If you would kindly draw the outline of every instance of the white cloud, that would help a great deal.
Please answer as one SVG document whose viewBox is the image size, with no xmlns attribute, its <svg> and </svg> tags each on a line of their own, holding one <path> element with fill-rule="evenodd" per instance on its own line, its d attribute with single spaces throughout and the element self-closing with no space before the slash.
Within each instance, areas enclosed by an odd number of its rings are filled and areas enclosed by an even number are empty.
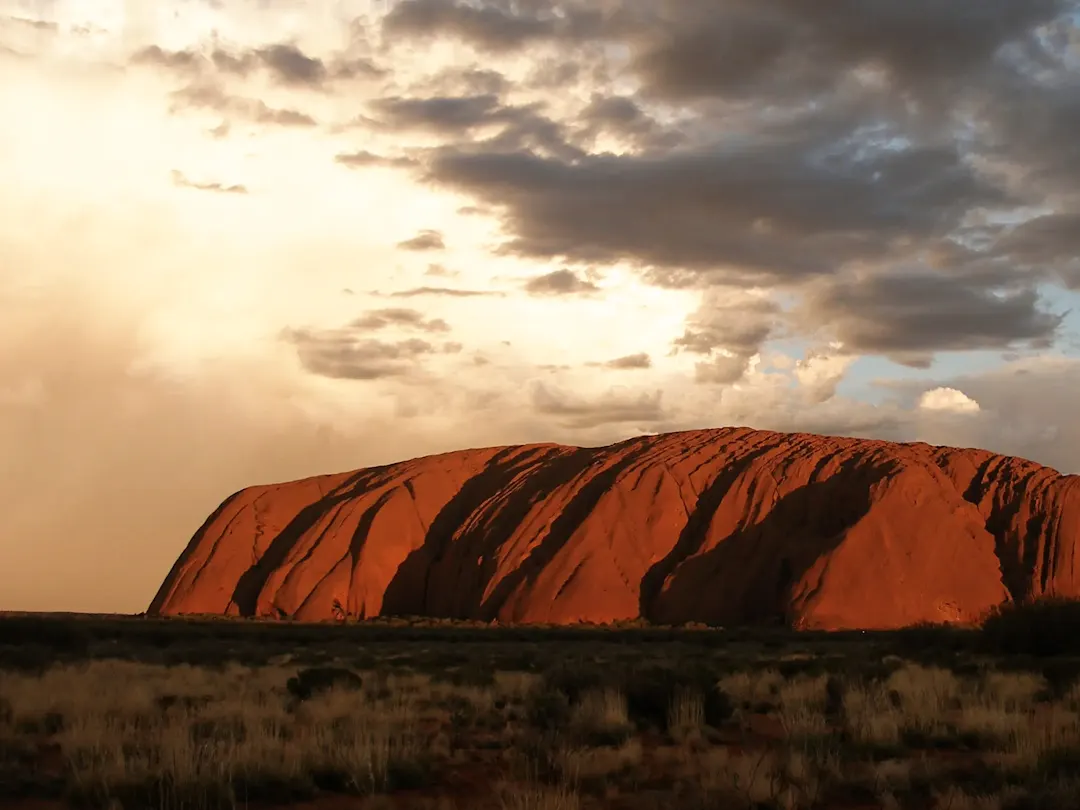
<svg viewBox="0 0 1080 810">
<path fill-rule="evenodd" d="M 809 350 L 805 358 L 796 362 L 793 374 L 804 391 L 808 400 L 814 403 L 821 403 L 834 396 L 836 388 L 856 358 L 849 355 L 831 354 Z M 831 348 L 838 348 L 834 344 Z"/>
<path fill-rule="evenodd" d="M 930 411 L 943 411 L 955 413 L 976 413 L 981 410 L 979 403 L 969 397 L 962 392 L 954 388 L 944 387 L 939 387 L 923 393 L 918 402 L 918 408 Z"/>
</svg>

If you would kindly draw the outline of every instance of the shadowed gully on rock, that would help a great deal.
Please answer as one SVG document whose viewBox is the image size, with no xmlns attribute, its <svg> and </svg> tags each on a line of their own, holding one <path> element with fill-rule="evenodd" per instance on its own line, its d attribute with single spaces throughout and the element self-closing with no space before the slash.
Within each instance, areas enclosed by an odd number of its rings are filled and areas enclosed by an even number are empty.
<svg viewBox="0 0 1080 810">
<path fill-rule="evenodd" d="M 531 445 L 465 450 L 347 473 L 243 490 L 227 499 L 197 532 L 168 575 L 150 606 L 150 613 L 288 617 L 304 620 L 401 615 L 544 623 L 605 622 L 640 618 L 667 624 L 695 621 L 728 626 L 780 620 L 800 629 L 893 628 L 923 622 L 972 623 L 1001 602 L 1045 595 L 1080 596 L 1076 551 L 1080 536 L 1080 479 L 1021 459 L 970 449 L 725 428 L 642 437 L 601 448 Z"/>
</svg>

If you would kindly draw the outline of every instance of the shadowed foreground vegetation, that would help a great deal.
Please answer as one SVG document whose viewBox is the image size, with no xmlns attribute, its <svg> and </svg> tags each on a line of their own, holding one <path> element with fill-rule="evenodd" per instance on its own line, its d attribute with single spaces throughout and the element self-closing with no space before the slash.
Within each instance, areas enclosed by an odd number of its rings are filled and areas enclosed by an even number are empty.
<svg viewBox="0 0 1080 810">
<path fill-rule="evenodd" d="M 977 810 L 1077 809 L 1080 803 L 1080 617 L 1076 602 L 1042 602 L 1001 610 L 979 630 L 920 628 L 890 633 L 793 633 L 779 628 L 497 627 L 404 619 L 321 625 L 247 621 L 12 615 L 0 617 L 0 807 L 63 807 L 197 809 L 273 806 L 521 810 L 795 808 Z"/>
</svg>

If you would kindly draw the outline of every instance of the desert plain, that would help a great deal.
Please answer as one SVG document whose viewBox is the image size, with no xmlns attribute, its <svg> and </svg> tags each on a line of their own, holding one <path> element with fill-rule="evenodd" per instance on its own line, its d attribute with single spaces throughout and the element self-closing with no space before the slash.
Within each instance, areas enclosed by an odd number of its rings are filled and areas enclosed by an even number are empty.
<svg viewBox="0 0 1080 810">
<path fill-rule="evenodd" d="M 1046 600 L 998 611 L 981 627 L 922 626 L 890 631 L 794 631 L 781 627 L 647 626 L 643 623 L 517 626 L 405 617 L 322 623 L 192 616 L 181 618 L 11 614 L 0 617 L 0 807 L 12 810 L 91 808 L 358 810 L 585 810 L 779 809 L 863 810 L 1009 810 L 1080 807 L 1080 613 L 1071 601 Z"/>
</svg>

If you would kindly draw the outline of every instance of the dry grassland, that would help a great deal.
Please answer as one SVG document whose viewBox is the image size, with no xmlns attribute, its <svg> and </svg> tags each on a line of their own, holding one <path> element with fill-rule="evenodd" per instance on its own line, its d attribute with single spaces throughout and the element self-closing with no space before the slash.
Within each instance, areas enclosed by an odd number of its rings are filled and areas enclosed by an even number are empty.
<svg viewBox="0 0 1080 810">
<path fill-rule="evenodd" d="M 947 669 L 894 660 L 892 673 L 878 681 L 823 675 L 784 676 L 774 669 L 728 673 L 711 685 L 723 699 L 720 713 L 709 717 L 707 689 L 654 687 L 668 698 L 659 720 L 640 685 L 591 687 L 569 698 L 540 674 L 496 671 L 488 686 L 456 685 L 410 671 L 359 671 L 359 680 L 316 687 L 302 700 L 303 682 L 321 670 L 300 667 L 285 658 L 258 668 L 233 663 L 217 668 L 102 660 L 56 666 L 38 674 L 0 672 L 0 756 L 7 808 L 33 795 L 52 796 L 70 804 L 108 808 L 227 808 L 307 801 L 315 808 L 335 797 L 355 797 L 348 806 L 375 808 L 570 810 L 592 807 L 661 808 L 926 808 L 930 810 L 1002 810 L 1035 807 L 1080 808 L 1080 686 L 1049 697 L 1045 679 L 1032 673 L 987 671 L 976 677 L 961 677 Z"/>
</svg>

